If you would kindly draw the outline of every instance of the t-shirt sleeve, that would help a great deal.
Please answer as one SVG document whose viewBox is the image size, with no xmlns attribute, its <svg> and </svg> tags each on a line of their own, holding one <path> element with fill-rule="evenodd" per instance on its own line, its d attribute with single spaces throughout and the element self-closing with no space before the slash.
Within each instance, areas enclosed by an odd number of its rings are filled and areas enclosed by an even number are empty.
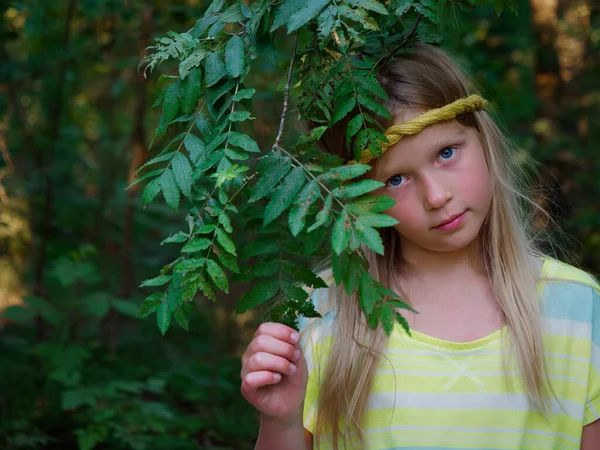
<svg viewBox="0 0 600 450">
<path fill-rule="evenodd" d="M 600 419 L 600 294 L 598 289 L 591 289 L 592 293 L 592 335 L 591 352 L 588 379 L 588 386 L 583 425 L 587 425 Z"/>
<path fill-rule="evenodd" d="M 320 381 L 324 373 L 324 368 L 332 341 L 332 337 L 333 311 L 327 311 L 323 307 L 327 294 L 327 289 L 318 289 L 313 294 L 311 298 L 315 305 L 315 309 L 322 314 L 322 318 L 311 319 L 299 318 L 299 328 L 301 336 L 300 343 L 307 363 L 308 371 L 308 376 L 307 389 L 304 404 L 303 421 L 304 427 L 314 435 L 315 431 L 317 407 L 320 385 Z"/>
</svg>

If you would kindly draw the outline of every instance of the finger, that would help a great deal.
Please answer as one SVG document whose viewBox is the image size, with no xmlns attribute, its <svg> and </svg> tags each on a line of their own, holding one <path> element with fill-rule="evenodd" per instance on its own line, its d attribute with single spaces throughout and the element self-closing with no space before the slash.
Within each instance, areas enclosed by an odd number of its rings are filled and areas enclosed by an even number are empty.
<svg viewBox="0 0 600 450">
<path fill-rule="evenodd" d="M 270 371 L 257 371 L 248 373 L 243 379 L 241 389 L 243 396 L 250 396 L 255 394 L 258 389 L 264 386 L 270 385 L 278 383 L 281 379 L 281 375 L 278 373 L 274 373 Z"/>
<path fill-rule="evenodd" d="M 300 338 L 299 334 L 292 328 L 287 326 L 280 323 L 267 322 L 260 325 L 255 333 L 254 338 L 258 337 L 257 336 L 266 334 L 283 341 L 288 342 L 293 345 L 299 342 Z"/>
<path fill-rule="evenodd" d="M 297 370 L 296 365 L 284 358 L 265 352 L 258 352 L 248 359 L 244 369 L 246 373 L 266 370 L 283 374 L 293 375 Z"/>
<path fill-rule="evenodd" d="M 250 344 L 247 351 L 247 357 L 259 352 L 264 352 L 276 355 L 287 359 L 293 362 L 299 358 L 299 351 L 294 345 L 276 338 L 270 335 L 263 334 L 256 337 Z"/>
</svg>

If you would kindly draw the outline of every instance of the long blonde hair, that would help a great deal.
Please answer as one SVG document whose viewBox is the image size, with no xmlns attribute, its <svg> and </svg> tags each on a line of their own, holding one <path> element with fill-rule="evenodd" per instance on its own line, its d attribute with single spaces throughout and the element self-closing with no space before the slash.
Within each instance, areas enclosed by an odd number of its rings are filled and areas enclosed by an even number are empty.
<svg viewBox="0 0 600 450">
<path fill-rule="evenodd" d="M 534 204 L 523 192 L 524 169 L 518 162 L 509 141 L 488 113 L 484 109 L 457 118 L 462 124 L 476 129 L 483 147 L 493 186 L 493 195 L 490 210 L 480 232 L 480 241 L 488 277 L 507 324 L 510 345 L 515 354 L 527 393 L 534 407 L 543 413 L 547 410 L 550 390 L 543 352 L 538 291 L 539 268 L 533 258 L 541 256 L 528 231 L 527 204 Z M 329 288 L 329 302 L 336 315 L 333 344 L 321 379 L 317 409 L 315 437 L 317 448 L 322 437 L 329 433 L 336 450 L 341 436 L 343 443 L 357 439 L 363 448 L 365 439 L 361 424 L 365 415 L 378 363 L 385 353 L 388 338 L 381 328 L 369 329 L 363 311 L 359 308 L 356 294 L 348 296 L 343 287 L 333 286 Z M 394 117 L 405 107 L 418 105 L 427 108 L 437 108 L 477 92 L 471 80 L 447 53 L 430 45 L 417 44 L 413 52 L 397 59 L 379 71 L 378 80 L 390 98 L 385 105 Z M 400 240 L 394 228 L 380 229 L 386 256 L 381 256 L 363 247 L 369 263 L 371 276 L 389 287 L 397 275 L 401 264 Z M 347 159 L 353 158 L 345 145 L 344 123 L 324 134 L 320 143 L 324 149 Z M 507 372 L 509 353 L 505 348 L 504 367 Z"/>
</svg>

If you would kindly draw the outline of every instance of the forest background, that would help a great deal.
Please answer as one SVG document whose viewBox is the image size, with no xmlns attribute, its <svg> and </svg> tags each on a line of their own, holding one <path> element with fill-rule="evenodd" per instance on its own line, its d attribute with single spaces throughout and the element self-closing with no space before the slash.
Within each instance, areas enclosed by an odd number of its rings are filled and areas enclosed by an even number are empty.
<svg viewBox="0 0 600 450">
<path fill-rule="evenodd" d="M 208 0 L 9 0 L 0 6 L 0 446 L 4 449 L 251 449 L 258 425 L 256 415 L 239 394 L 240 356 L 257 323 L 256 313 L 233 314 L 242 289 L 220 294 L 217 303 L 199 297 L 187 332 L 175 326 L 163 338 L 154 319 L 134 318 L 147 292 L 137 286 L 177 255 L 173 249 L 158 244 L 181 225 L 185 214 L 157 201 L 143 208 L 139 186 L 126 190 L 139 166 L 149 158 L 148 146 L 161 112 L 150 107 L 157 95 L 157 73 L 144 77 L 137 67 L 155 37 L 190 29 L 209 4 Z M 474 76 L 523 153 L 539 160 L 537 188 L 547 196 L 544 204 L 571 240 L 558 236 L 558 243 L 566 249 L 557 255 L 599 276 L 600 258 L 600 7 L 595 0 L 518 0 L 518 15 L 506 9 L 499 17 L 494 8 L 479 8 L 447 18 L 439 31 L 445 45 Z M 283 33 L 245 82 L 258 90 L 253 99 L 253 136 L 260 146 L 269 145 L 277 132 L 292 38 Z M 535 226 L 542 231 L 550 224 L 541 216 Z M 287 130 L 301 125 L 290 119 Z"/>
</svg>

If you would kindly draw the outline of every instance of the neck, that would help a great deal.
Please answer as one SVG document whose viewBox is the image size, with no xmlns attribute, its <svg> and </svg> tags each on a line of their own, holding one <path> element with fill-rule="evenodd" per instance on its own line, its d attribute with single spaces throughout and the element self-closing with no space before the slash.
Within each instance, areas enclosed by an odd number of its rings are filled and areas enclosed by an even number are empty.
<svg viewBox="0 0 600 450">
<path fill-rule="evenodd" d="M 407 243 L 401 243 L 403 267 L 408 270 L 411 274 L 426 278 L 430 276 L 453 276 L 458 273 L 463 273 L 468 272 L 481 274 L 485 274 L 485 268 L 481 252 L 478 244 L 474 242 L 468 246 L 458 250 L 445 252 L 434 251 L 422 248 L 418 248 Z"/>
</svg>

